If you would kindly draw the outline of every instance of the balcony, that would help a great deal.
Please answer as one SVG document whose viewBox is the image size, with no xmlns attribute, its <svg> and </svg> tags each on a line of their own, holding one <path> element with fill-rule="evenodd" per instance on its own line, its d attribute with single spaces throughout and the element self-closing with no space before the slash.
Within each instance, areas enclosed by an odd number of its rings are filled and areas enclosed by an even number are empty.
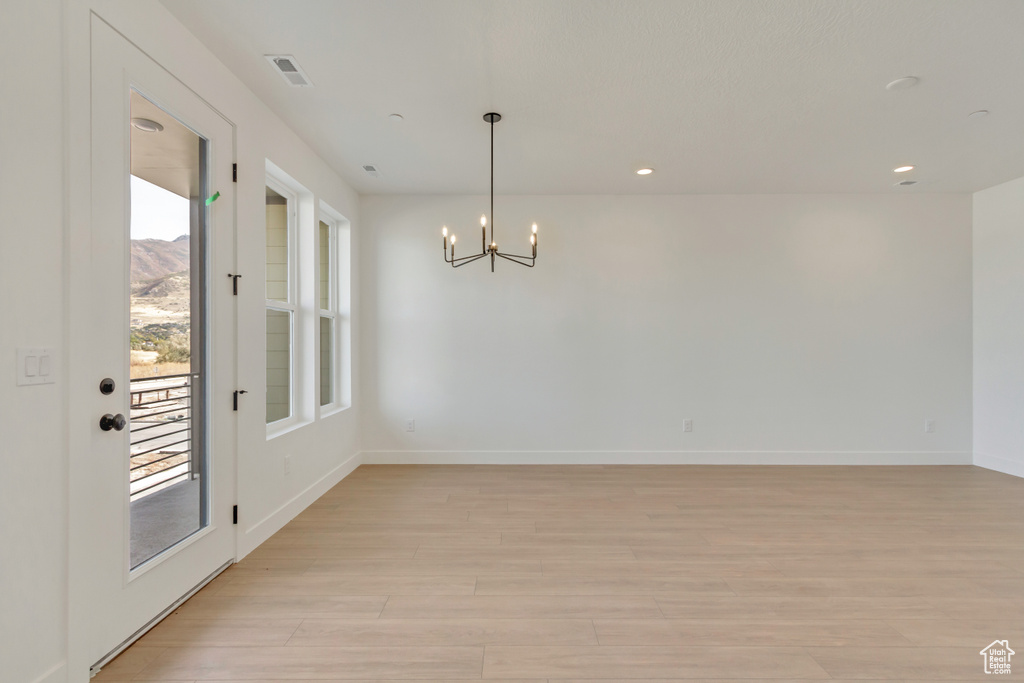
<svg viewBox="0 0 1024 683">
<path fill-rule="evenodd" d="M 200 470 L 197 450 L 193 441 L 193 387 L 198 375 L 184 374 L 131 379 L 130 384 L 130 432 L 129 479 L 131 527 L 131 564 L 133 568 L 200 529 Z"/>
</svg>

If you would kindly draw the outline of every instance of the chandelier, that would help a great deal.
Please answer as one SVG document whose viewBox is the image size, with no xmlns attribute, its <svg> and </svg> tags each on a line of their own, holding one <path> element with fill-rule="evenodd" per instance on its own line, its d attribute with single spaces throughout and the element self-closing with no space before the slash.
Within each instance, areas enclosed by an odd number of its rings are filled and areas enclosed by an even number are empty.
<svg viewBox="0 0 1024 683">
<path fill-rule="evenodd" d="M 446 263 L 451 263 L 453 268 L 462 266 L 485 257 L 490 257 L 492 273 L 497 258 L 502 258 L 526 267 L 534 267 L 537 255 L 537 224 L 533 223 L 530 238 L 532 255 L 529 256 L 500 252 L 494 238 L 494 219 L 493 215 L 494 195 L 494 124 L 502 119 L 500 114 L 491 112 L 484 115 L 483 119 L 491 125 L 490 212 L 491 234 L 488 246 L 487 226 L 488 222 L 488 215 L 482 215 L 480 220 L 482 231 L 482 252 L 456 258 L 455 253 L 456 236 L 452 233 L 449 246 L 449 237 L 446 225 L 442 230 L 444 245 L 444 255 Z"/>
</svg>

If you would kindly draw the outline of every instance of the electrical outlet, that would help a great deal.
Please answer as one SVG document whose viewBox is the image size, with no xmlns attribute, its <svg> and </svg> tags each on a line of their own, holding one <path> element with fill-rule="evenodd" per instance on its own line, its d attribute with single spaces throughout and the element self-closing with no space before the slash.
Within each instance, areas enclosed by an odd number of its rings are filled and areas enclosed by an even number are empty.
<svg viewBox="0 0 1024 683">
<path fill-rule="evenodd" d="M 407 419 L 405 423 L 405 432 L 415 432 L 416 428 L 415 419 Z"/>
<path fill-rule="evenodd" d="M 693 419 L 685 419 L 683 422 L 684 432 L 693 432 Z"/>
<path fill-rule="evenodd" d="M 284 471 L 285 475 L 290 474 L 291 468 L 291 463 L 292 455 L 288 454 L 284 456 Z"/>
<path fill-rule="evenodd" d="M 926 419 L 924 429 L 925 433 L 935 433 L 935 419 Z"/>
</svg>

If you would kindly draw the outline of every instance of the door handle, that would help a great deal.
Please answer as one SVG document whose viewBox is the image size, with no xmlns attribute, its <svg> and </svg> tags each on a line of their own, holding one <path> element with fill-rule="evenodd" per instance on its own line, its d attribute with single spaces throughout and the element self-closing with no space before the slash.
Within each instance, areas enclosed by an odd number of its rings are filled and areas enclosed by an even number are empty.
<svg viewBox="0 0 1024 683">
<path fill-rule="evenodd" d="M 109 431 L 112 429 L 119 431 L 123 430 L 127 423 L 126 419 L 122 414 L 112 415 L 108 413 L 104 415 L 100 418 L 100 428 L 104 431 Z"/>
</svg>

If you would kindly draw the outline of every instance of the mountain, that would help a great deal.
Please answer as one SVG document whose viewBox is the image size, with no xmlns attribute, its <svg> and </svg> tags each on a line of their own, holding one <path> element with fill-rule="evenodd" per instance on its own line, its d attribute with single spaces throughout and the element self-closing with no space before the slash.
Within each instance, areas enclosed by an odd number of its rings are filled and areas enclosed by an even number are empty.
<svg viewBox="0 0 1024 683">
<path fill-rule="evenodd" d="M 131 286 L 131 293 L 133 297 L 144 297 L 188 302 L 190 294 L 189 272 L 185 272 L 174 273 L 150 280 L 139 282 L 133 282 Z"/>
<path fill-rule="evenodd" d="M 159 279 L 172 274 L 181 273 L 190 269 L 189 245 L 190 241 L 188 235 L 183 235 L 172 241 L 153 239 L 131 240 L 131 282 L 135 283 Z"/>
</svg>

